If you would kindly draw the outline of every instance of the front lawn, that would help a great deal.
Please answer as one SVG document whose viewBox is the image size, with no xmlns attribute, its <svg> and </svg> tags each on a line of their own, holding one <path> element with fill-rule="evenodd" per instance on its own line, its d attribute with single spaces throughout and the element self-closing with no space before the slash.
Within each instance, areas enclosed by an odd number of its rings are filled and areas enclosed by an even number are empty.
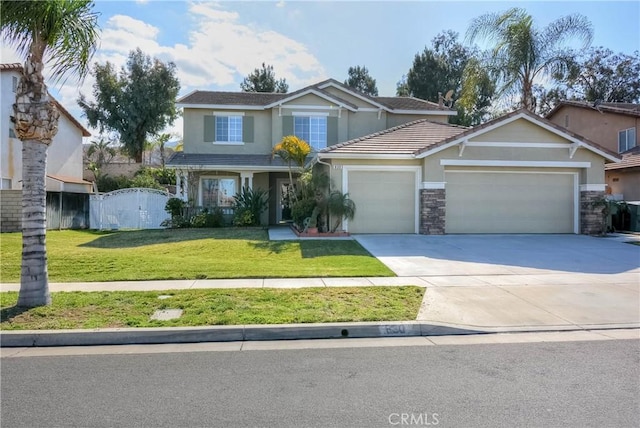
<svg viewBox="0 0 640 428">
<path fill-rule="evenodd" d="M 300 289 L 212 289 L 136 292 L 66 292 L 52 293 L 52 306 L 27 309 L 15 307 L 17 292 L 0 293 L 1 321 L 0 326 L 1 330 L 77 329 L 133 327 L 166 327 L 189 326 L 334 322 L 385 321 L 399 321 L 414 320 L 417 315 L 425 290 L 414 286 L 393 287 L 304 288 Z M 183 309 L 183 315 L 177 319 L 165 321 L 151 320 L 151 316 L 155 311 L 164 309 Z M 159 296 L 172 296 L 160 300 Z"/>
<path fill-rule="evenodd" d="M 183 229 L 103 232 L 91 231 L 47 231 L 47 241 L 49 278 L 51 282 L 88 282 L 134 280 L 198 279 L 234 278 L 395 276 L 390 270 L 354 241 L 323 240 L 295 241 L 269 241 L 267 231 L 259 229 L 224 229 Z M 20 282 L 21 233 L 2 233 L 0 237 L 0 282 Z"/>
</svg>

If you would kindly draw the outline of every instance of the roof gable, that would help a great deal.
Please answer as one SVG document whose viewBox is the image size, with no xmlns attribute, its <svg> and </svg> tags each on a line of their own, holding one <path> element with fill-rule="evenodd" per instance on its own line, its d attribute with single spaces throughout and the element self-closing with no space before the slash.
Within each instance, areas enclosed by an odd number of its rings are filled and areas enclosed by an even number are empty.
<svg viewBox="0 0 640 428">
<path fill-rule="evenodd" d="M 520 109 L 472 128 L 458 135 L 446 139 L 431 147 L 427 147 L 419 152 L 416 157 L 423 158 L 440 151 L 491 131 L 497 128 L 520 119 L 526 120 L 542 128 L 567 140 L 572 143 L 598 154 L 608 160 L 614 162 L 619 162 L 620 158 L 617 154 L 591 141 L 545 119 L 532 113 L 526 109 Z"/>
</svg>

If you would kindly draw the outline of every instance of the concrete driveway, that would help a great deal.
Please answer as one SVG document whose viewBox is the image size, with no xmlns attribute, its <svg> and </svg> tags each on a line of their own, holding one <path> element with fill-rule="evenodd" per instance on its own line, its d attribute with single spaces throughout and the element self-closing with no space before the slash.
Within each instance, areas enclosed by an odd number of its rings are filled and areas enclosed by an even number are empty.
<svg viewBox="0 0 640 428">
<path fill-rule="evenodd" d="M 640 327 L 640 247 L 609 238 L 600 238 L 578 235 L 458 235 L 436 236 L 406 235 L 359 235 L 354 238 L 406 282 L 425 285 L 427 289 L 417 320 L 503 331 L 516 331 L 520 329 L 579 329 L 625 327 Z"/>
<path fill-rule="evenodd" d="M 379 259 L 399 276 L 447 276 L 559 274 L 575 273 L 601 275 L 640 274 L 640 247 L 609 238 L 602 238 L 579 235 L 453 235 L 435 236 L 413 235 L 356 235 L 355 239 L 373 255 Z"/>
</svg>

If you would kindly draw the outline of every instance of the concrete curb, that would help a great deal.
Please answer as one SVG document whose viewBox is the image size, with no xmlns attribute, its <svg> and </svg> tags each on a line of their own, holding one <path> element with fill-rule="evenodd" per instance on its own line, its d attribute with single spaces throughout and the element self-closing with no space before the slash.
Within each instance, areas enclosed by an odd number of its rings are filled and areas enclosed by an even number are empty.
<svg viewBox="0 0 640 428">
<path fill-rule="evenodd" d="M 402 337 L 474 334 L 483 333 L 483 331 L 414 321 L 380 323 L 376 322 L 305 324 L 228 326 L 158 328 L 134 328 L 79 330 L 38 330 L 6 331 L 0 332 L 0 347 L 89 346 L 108 345 L 185 343 L 244 341 L 293 340 L 312 339 L 359 338 Z"/>
<path fill-rule="evenodd" d="M 40 330 L 6 331 L 0 332 L 0 347 L 14 347 L 93 346 L 104 345 L 153 344 L 217 342 L 321 339 L 441 336 L 507 333 L 628 329 L 640 328 L 638 323 L 624 324 L 573 326 L 472 327 L 413 321 L 378 323 L 376 322 L 307 324 L 227 326 L 154 328 L 139 328 L 76 330 Z"/>
</svg>

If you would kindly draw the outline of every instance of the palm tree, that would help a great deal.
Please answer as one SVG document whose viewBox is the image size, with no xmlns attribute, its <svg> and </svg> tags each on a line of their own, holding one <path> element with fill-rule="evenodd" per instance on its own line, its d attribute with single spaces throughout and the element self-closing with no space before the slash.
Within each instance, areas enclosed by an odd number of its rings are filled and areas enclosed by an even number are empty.
<svg viewBox="0 0 640 428">
<path fill-rule="evenodd" d="M 23 150 L 22 197 L 22 230 L 23 242 L 20 291 L 17 306 L 32 307 L 50 304 L 51 300 L 48 285 L 46 242 L 46 193 L 45 182 L 47 149 L 58 129 L 59 113 L 48 93 L 44 80 L 43 71 L 45 63 L 50 66 L 50 74 L 55 82 L 71 76 L 85 77 L 98 42 L 97 23 L 97 14 L 92 12 L 93 0 L 66 0 L 22 1 L 2 0 L 0 18 L 2 39 L 17 50 L 25 60 L 16 92 L 13 121 L 16 135 L 22 142 Z"/>
<path fill-rule="evenodd" d="M 340 192 L 336 190 L 330 193 L 328 200 L 328 210 L 331 215 L 335 217 L 334 224 L 330 231 L 332 233 L 336 231 L 344 218 L 351 220 L 355 217 L 356 207 L 354 202 L 349 198 L 349 194 Z"/>
<path fill-rule="evenodd" d="M 534 27 L 532 18 L 524 9 L 512 8 L 501 14 L 491 13 L 480 16 L 472 21 L 467 32 L 467 39 L 472 42 L 479 38 L 493 43 L 487 59 L 487 67 L 494 78 L 500 83 L 501 93 L 509 95 L 519 95 L 519 106 L 532 110 L 534 106 L 533 87 L 535 81 L 545 78 L 560 79 L 566 74 L 571 63 L 572 56 L 569 50 L 562 46 L 573 38 L 582 44 L 582 48 L 586 48 L 591 42 L 593 31 L 591 23 L 583 15 L 571 15 L 557 19 L 541 30 Z"/>
</svg>

